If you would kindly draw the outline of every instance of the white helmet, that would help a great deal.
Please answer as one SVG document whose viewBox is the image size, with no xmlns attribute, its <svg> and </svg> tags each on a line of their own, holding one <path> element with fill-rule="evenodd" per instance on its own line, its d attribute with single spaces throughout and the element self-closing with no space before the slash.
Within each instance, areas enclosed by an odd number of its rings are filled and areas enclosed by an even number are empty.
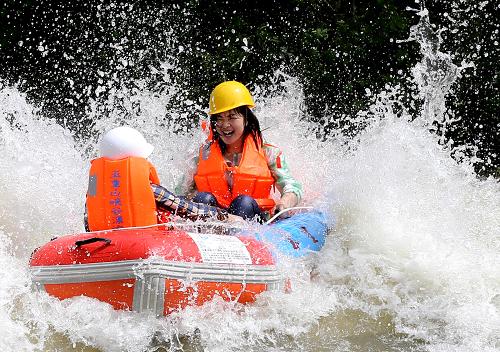
<svg viewBox="0 0 500 352">
<path fill-rule="evenodd" d="M 115 160 L 130 157 L 139 157 L 146 158 L 153 152 L 154 146 L 148 143 L 140 132 L 132 128 L 123 125 L 122 127 L 118 127 L 111 130 L 106 133 L 100 142 L 99 148 L 101 157 L 104 157 Z"/>
</svg>

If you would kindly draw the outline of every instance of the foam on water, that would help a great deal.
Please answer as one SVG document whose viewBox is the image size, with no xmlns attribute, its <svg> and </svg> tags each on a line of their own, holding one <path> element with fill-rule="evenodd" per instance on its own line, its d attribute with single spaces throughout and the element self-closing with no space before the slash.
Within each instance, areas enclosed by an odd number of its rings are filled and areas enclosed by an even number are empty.
<svg viewBox="0 0 500 352">
<path fill-rule="evenodd" d="M 175 128 L 176 115 L 168 124 L 161 120 L 166 102 L 176 95 L 176 86 L 158 95 L 144 90 L 126 97 L 142 108 L 124 115 L 117 110 L 104 118 L 95 112 L 96 138 L 78 144 L 69 131 L 46 118 L 13 87 L 3 87 L 0 91 L 0 252 L 0 346 L 0 350 L 45 351 L 99 350 L 104 351 L 152 351 L 161 346 L 166 350 L 207 351 L 315 350 L 358 351 L 368 350 L 497 351 L 500 347 L 500 185 L 495 179 L 478 180 L 467 158 L 460 164 L 450 157 L 451 150 L 428 127 L 442 116 L 442 101 L 427 104 L 417 120 L 391 108 L 398 99 L 397 89 L 378 93 L 372 108 L 360 114 L 359 121 L 367 127 L 349 143 L 338 135 L 320 141 L 315 137 L 314 126 L 304 120 L 302 89 L 294 78 L 287 77 L 280 96 L 267 97 L 257 93 L 257 114 L 261 121 L 266 139 L 282 148 L 295 175 L 305 186 L 305 202 L 321 208 L 332 222 L 338 220 L 321 253 L 303 261 L 283 261 L 282 270 L 290 275 L 294 289 L 290 294 L 265 292 L 251 307 L 216 300 L 202 307 L 190 308 L 164 318 L 113 310 L 108 305 L 83 297 L 61 301 L 31 290 L 27 264 L 32 249 L 54 236 L 83 230 L 82 217 L 89 162 L 95 153 L 97 135 L 123 122 L 139 128 L 156 147 L 152 159 L 164 184 L 171 188 L 179 179 L 186 166 L 186 155 L 195 152 L 203 137 L 202 132 L 179 132 Z M 415 69 L 428 70 L 430 66 L 421 65 Z"/>
<path fill-rule="evenodd" d="M 336 193 L 340 200 L 341 224 L 334 236 L 348 252 L 347 257 L 321 261 L 321 272 L 337 280 L 347 281 L 349 289 L 355 291 L 348 306 L 373 314 L 389 311 L 399 331 L 433 342 L 443 339 L 450 344 L 465 345 L 464 350 L 479 350 L 498 338 L 499 314 L 492 300 L 498 293 L 499 287 L 499 186 L 495 180 L 480 181 L 450 159 L 448 154 L 437 146 L 436 139 L 424 130 L 400 120 L 392 120 L 365 135 L 354 156 L 337 164 L 341 172 L 350 176 L 337 181 Z M 351 287 L 353 280 L 359 284 Z"/>
<path fill-rule="evenodd" d="M 12 351 L 17 350 L 26 351 L 32 349 L 32 345 L 27 336 L 29 331 L 25 323 L 13 318 L 18 304 L 21 304 L 22 298 L 30 294 L 29 287 L 29 278 L 27 274 L 27 268 L 22 259 L 18 259 L 11 255 L 9 248 L 11 247 L 11 241 L 4 231 L 0 229 L 0 265 L 2 269 L 0 271 L 0 278 L 2 283 L 2 287 L 0 291 L 0 328 L 2 332 L 2 339 L 0 339 L 0 349 L 4 351 Z"/>
</svg>

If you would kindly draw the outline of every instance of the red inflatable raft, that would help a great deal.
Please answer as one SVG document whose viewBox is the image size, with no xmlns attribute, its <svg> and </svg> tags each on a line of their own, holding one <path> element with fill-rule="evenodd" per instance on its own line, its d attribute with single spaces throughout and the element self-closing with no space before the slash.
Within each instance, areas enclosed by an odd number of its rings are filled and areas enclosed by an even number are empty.
<svg viewBox="0 0 500 352">
<path fill-rule="evenodd" d="M 251 237 L 208 234 L 171 229 L 145 228 L 141 229 L 133 228 L 64 236 L 56 239 L 35 250 L 30 261 L 32 280 L 37 288 L 61 299 L 83 295 L 109 303 L 116 309 L 133 310 L 139 312 L 149 311 L 159 315 L 165 315 L 189 305 L 200 305 L 218 295 L 226 301 L 253 302 L 258 294 L 267 290 L 283 289 L 283 281 L 276 269 L 274 260 L 269 250 L 260 242 Z"/>
</svg>

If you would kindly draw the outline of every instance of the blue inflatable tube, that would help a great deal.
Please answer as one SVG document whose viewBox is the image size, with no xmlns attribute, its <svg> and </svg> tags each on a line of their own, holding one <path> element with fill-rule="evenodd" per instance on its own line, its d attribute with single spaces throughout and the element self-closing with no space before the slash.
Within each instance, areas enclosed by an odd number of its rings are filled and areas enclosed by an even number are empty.
<svg viewBox="0 0 500 352">
<path fill-rule="evenodd" d="M 279 258 L 280 254 L 285 256 L 299 258 L 311 253 L 319 251 L 324 245 L 328 229 L 325 217 L 321 212 L 317 211 L 309 211 L 311 212 L 299 213 L 285 219 L 279 220 L 270 225 L 265 225 L 252 235 L 258 240 L 270 244 L 272 249 Z"/>
</svg>

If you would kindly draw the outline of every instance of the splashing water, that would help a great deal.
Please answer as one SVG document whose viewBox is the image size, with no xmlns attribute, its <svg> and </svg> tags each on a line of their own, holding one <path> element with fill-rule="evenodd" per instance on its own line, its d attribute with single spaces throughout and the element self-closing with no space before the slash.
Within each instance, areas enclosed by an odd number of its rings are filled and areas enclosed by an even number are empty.
<svg viewBox="0 0 500 352">
<path fill-rule="evenodd" d="M 432 32 L 424 12 L 421 23 L 413 28 L 410 38 L 422 44 L 422 60 L 412 70 L 423 104 L 419 118 L 413 120 L 407 112 L 395 109 L 399 99 L 397 86 L 375 95 L 373 106 L 358 115 L 364 130 L 349 141 L 339 135 L 320 141 L 311 133 L 313 126 L 304 120 L 302 89 L 294 78 L 286 77 L 281 96 L 268 97 L 257 94 L 259 116 L 267 139 L 282 147 L 295 175 L 306 186 L 305 202 L 321 208 L 330 218 L 338 221 L 321 253 L 304 261 L 286 261 L 282 268 L 291 274 L 294 290 L 289 294 L 270 292 L 263 294 L 253 306 L 242 306 L 216 300 L 200 308 L 189 308 L 165 318 L 112 310 L 108 305 L 83 297 L 62 301 L 31 291 L 27 265 L 31 250 L 56 235 L 83 230 L 82 217 L 88 167 L 97 138 L 82 143 L 76 141 L 69 131 L 43 116 L 16 88 L 4 87 L 0 90 L 0 185 L 2 192 L 0 203 L 0 327 L 0 349 L 6 351 L 153 351 L 157 350 L 256 351 L 268 350 L 395 351 L 497 351 L 500 347 L 500 186 L 495 179 L 479 180 L 473 172 L 470 158 L 457 164 L 441 136 L 428 131 L 434 125 L 443 126 L 457 119 L 445 107 L 452 85 L 466 66 L 456 67 L 449 55 L 439 52 L 439 36 Z M 174 123 L 187 117 L 178 115 L 168 124 L 162 120 L 166 103 L 178 93 L 177 87 L 159 93 L 145 89 L 123 93 L 130 106 L 141 106 L 121 115 L 121 108 L 105 117 L 94 115 L 96 135 L 118 124 L 127 123 L 142 130 L 156 148 L 152 158 L 165 185 L 172 188 L 186 167 L 186 154 L 194 153 L 203 137 L 201 132 L 178 131 Z M 320 275 L 310 279 L 311 268 Z M 429 35 L 438 42 L 429 43 Z"/>
</svg>

